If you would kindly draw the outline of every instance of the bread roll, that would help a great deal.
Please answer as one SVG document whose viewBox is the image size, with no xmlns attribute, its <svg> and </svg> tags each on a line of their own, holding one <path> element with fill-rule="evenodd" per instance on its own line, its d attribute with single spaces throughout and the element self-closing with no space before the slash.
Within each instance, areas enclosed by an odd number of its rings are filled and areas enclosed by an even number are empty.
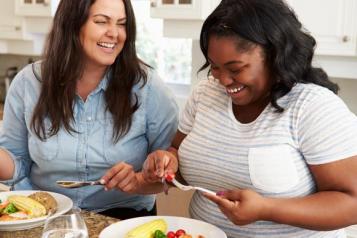
<svg viewBox="0 0 357 238">
<path fill-rule="evenodd" d="M 57 202 L 54 197 L 50 194 L 46 192 L 37 192 L 27 196 L 35 200 L 43 205 L 46 209 L 47 214 L 51 213 L 52 214 L 56 212 L 57 210 L 58 205 Z"/>
</svg>

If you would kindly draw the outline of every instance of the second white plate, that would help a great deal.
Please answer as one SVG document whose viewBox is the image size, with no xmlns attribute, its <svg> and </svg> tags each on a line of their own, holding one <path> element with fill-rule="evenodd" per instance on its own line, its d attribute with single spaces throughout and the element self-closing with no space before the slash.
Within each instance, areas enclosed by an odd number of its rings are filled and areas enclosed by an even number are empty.
<svg viewBox="0 0 357 238">
<path fill-rule="evenodd" d="M 189 234 L 193 237 L 197 237 L 198 235 L 202 235 L 206 238 L 215 237 L 223 238 L 227 238 L 226 234 L 222 230 L 215 226 L 211 224 L 201 221 L 182 217 L 166 216 L 148 216 L 146 217 L 141 217 L 120 221 L 111 225 L 106 228 L 100 233 L 99 238 L 116 238 L 120 237 L 124 238 L 127 233 L 132 229 L 140 225 L 153 220 L 162 218 L 167 222 L 168 226 L 168 231 L 175 231 L 179 229 L 183 229 Z"/>
</svg>

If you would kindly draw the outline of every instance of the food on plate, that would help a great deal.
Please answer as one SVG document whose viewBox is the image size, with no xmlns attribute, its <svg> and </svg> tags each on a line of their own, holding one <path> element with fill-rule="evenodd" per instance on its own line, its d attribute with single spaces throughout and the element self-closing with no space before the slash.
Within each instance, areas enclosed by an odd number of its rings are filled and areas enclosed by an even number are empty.
<svg viewBox="0 0 357 238">
<path fill-rule="evenodd" d="M 173 231 L 169 231 L 166 235 L 154 236 L 154 238 L 193 238 L 193 236 L 189 234 L 187 234 L 185 230 L 181 229 L 179 229 L 175 232 Z M 197 238 L 205 238 L 204 236 L 200 235 L 198 235 Z"/>
<path fill-rule="evenodd" d="M 166 238 L 176 238 L 176 236 L 175 232 L 171 231 L 169 231 L 166 236 L 168 237 Z"/>
<path fill-rule="evenodd" d="M 138 226 L 133 229 L 126 234 L 125 238 L 153 238 L 156 230 L 159 230 L 165 233 L 166 233 L 167 228 L 167 224 L 165 220 L 163 219 L 156 219 Z"/>
<path fill-rule="evenodd" d="M 18 211 L 14 205 L 14 204 L 7 202 L 6 202 L 0 205 L 0 213 L 7 214 L 9 214 L 14 213 Z"/>
<path fill-rule="evenodd" d="M 52 214 L 56 212 L 57 210 L 58 205 L 57 202 L 54 197 L 50 194 L 46 192 L 36 192 L 32 194 L 28 196 L 28 197 L 33 199 L 42 204 L 46 209 L 46 214 Z"/>
<path fill-rule="evenodd" d="M 35 218 L 40 217 L 46 215 L 46 208 L 40 203 L 26 196 L 20 195 L 12 195 L 8 197 L 8 201 L 14 205 L 17 209 L 24 212 L 28 214 L 28 218 Z"/>
<path fill-rule="evenodd" d="M 169 182 L 173 182 L 171 181 L 175 178 L 175 174 L 171 173 L 167 173 L 165 176 L 165 180 Z"/>
<path fill-rule="evenodd" d="M 154 236 L 153 238 L 194 238 L 192 235 L 186 233 L 186 231 L 182 229 L 178 229 L 176 232 L 172 231 L 167 232 L 166 236 L 162 231 L 155 231 Z M 196 238 L 205 238 L 204 236 L 200 235 L 199 234 Z"/>
<path fill-rule="evenodd" d="M 185 233 L 187 232 L 183 229 L 179 229 L 175 231 L 168 231 L 166 234 L 167 226 L 168 228 L 167 222 L 163 219 L 158 219 L 147 222 L 138 226 L 131 230 L 126 234 L 125 238 L 205 238 L 204 236 L 200 235 L 196 236 L 198 237 L 193 237 L 192 235 Z"/>
<path fill-rule="evenodd" d="M 167 238 L 167 237 L 164 232 L 163 232 L 160 230 L 156 230 L 154 233 L 154 238 Z"/>
<path fill-rule="evenodd" d="M 16 212 L 8 214 L 5 214 L 0 217 L 0 221 L 10 221 L 19 220 L 23 220 L 28 218 L 28 215 L 24 212 L 20 211 L 16 211 Z"/>
<path fill-rule="evenodd" d="M 57 209 L 57 202 L 53 196 L 46 192 L 36 192 L 29 196 L 19 195 L 9 195 L 5 201 L 0 201 L 0 221 L 8 221 L 21 220 L 41 217 L 50 214 L 54 213 Z"/>
<path fill-rule="evenodd" d="M 175 233 L 176 237 L 179 237 L 186 234 L 185 230 L 181 229 L 177 230 Z"/>
</svg>

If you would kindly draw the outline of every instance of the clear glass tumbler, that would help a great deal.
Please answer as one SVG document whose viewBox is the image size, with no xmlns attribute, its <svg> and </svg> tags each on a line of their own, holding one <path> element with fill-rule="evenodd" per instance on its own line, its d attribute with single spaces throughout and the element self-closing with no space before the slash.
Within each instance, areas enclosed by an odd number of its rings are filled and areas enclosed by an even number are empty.
<svg viewBox="0 0 357 238">
<path fill-rule="evenodd" d="M 88 233 L 86 225 L 83 219 L 79 213 L 73 213 L 71 214 L 58 216 L 47 219 L 45 223 L 42 235 L 42 238 L 88 238 Z"/>
</svg>

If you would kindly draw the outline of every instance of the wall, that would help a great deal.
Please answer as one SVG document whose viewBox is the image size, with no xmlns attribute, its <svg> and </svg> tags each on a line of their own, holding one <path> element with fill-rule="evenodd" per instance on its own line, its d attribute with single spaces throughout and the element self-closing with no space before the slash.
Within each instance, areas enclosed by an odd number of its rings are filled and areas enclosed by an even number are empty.
<svg viewBox="0 0 357 238">
<path fill-rule="evenodd" d="M 339 96 L 341 97 L 348 106 L 352 112 L 354 112 L 357 116 L 357 93 L 356 95 L 357 89 L 357 78 L 356 80 L 350 79 L 333 79 L 333 81 L 339 84 L 340 88 Z"/>
</svg>

